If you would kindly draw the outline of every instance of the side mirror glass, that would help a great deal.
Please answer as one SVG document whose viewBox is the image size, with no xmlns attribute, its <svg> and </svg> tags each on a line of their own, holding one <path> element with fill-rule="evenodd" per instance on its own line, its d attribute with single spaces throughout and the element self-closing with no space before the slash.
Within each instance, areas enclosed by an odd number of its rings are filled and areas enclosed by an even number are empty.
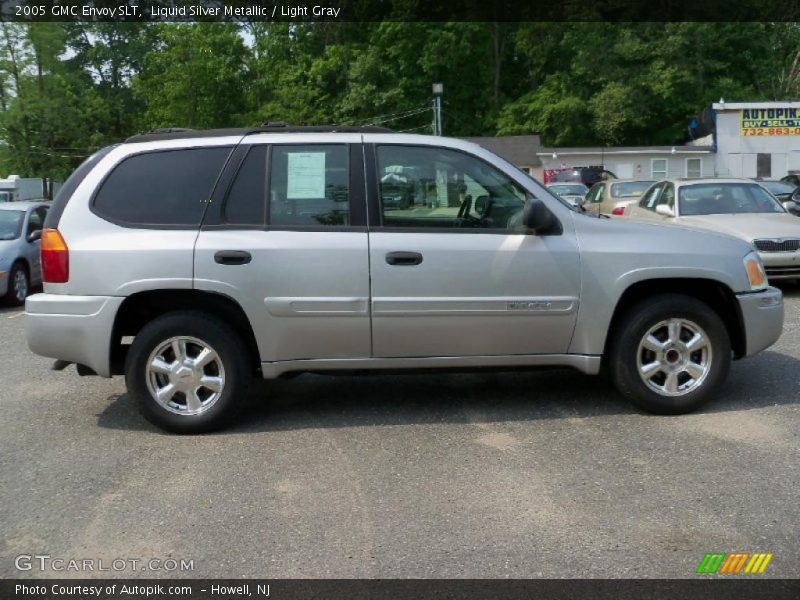
<svg viewBox="0 0 800 600">
<path fill-rule="evenodd" d="M 27 238 L 29 242 L 33 242 L 41 239 L 42 230 L 35 230 L 29 234 Z"/>
<path fill-rule="evenodd" d="M 793 200 L 789 200 L 782 202 L 783 207 L 790 213 L 796 216 L 800 216 L 800 204 Z"/>
<path fill-rule="evenodd" d="M 665 204 L 660 204 L 656 206 L 655 212 L 660 215 L 667 217 L 675 217 L 674 211 L 671 207 Z"/>
<path fill-rule="evenodd" d="M 523 211 L 522 222 L 525 228 L 539 234 L 546 233 L 554 229 L 558 226 L 558 222 L 555 217 L 541 200 L 535 197 L 529 196 L 525 204 Z"/>
</svg>

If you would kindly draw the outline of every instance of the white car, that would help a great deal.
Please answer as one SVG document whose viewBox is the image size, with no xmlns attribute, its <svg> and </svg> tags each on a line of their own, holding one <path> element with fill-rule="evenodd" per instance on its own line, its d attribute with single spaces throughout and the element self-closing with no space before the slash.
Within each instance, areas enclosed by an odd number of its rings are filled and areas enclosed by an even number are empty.
<svg viewBox="0 0 800 600">
<path fill-rule="evenodd" d="M 647 190 L 639 202 L 627 209 L 624 216 L 676 223 L 721 232 L 742 238 L 755 246 L 765 266 L 769 280 L 800 279 L 800 220 L 788 212 L 776 198 L 756 182 L 746 179 L 673 179 L 659 182 Z"/>
</svg>

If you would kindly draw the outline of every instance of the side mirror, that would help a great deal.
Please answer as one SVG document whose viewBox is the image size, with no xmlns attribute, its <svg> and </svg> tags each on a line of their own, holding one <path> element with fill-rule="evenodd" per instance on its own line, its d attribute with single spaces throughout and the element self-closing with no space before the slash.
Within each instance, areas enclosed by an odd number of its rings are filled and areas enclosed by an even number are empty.
<svg viewBox="0 0 800 600">
<path fill-rule="evenodd" d="M 656 206 L 655 212 L 661 216 L 670 217 L 674 217 L 675 215 L 674 210 L 669 206 L 665 204 L 660 204 Z"/>
<path fill-rule="evenodd" d="M 790 213 L 796 216 L 800 216 L 800 204 L 793 200 L 789 200 L 782 202 L 783 207 Z"/>
<path fill-rule="evenodd" d="M 41 239 L 42 231 L 40 230 L 35 230 L 29 234 L 27 238 L 29 242 L 33 242 Z"/>
<path fill-rule="evenodd" d="M 546 233 L 554 229 L 558 226 L 558 222 L 555 217 L 541 200 L 535 197 L 529 196 L 524 206 L 522 218 L 522 223 L 525 228 L 539 234 Z"/>
</svg>

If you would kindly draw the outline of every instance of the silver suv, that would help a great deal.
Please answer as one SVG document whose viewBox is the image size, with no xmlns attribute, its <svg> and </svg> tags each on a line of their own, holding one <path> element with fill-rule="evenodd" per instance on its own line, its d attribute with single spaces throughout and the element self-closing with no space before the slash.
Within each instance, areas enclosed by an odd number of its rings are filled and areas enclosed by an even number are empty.
<svg viewBox="0 0 800 600">
<path fill-rule="evenodd" d="M 57 359 L 57 369 L 75 362 L 80 374 L 125 375 L 128 389 L 150 421 L 173 432 L 203 432 L 229 423 L 244 400 L 252 375 L 273 378 L 300 372 L 566 366 L 591 374 L 605 370 L 622 393 L 646 411 L 680 414 L 698 407 L 720 389 L 732 360 L 762 351 L 778 339 L 783 323 L 782 292 L 768 286 L 761 261 L 748 242 L 733 237 L 678 227 L 592 217 L 567 204 L 509 163 L 472 143 L 451 139 L 368 130 L 270 127 L 248 130 L 162 132 L 136 136 L 89 158 L 64 184 L 47 218 L 42 236 L 43 293 L 28 297 L 26 327 L 29 346 L 36 353 Z"/>
</svg>

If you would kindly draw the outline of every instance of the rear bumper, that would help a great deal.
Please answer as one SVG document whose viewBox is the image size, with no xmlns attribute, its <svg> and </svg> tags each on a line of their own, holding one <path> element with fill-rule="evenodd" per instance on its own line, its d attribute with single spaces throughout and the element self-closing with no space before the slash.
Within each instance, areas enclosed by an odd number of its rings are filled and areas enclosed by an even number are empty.
<svg viewBox="0 0 800 600">
<path fill-rule="evenodd" d="M 746 356 L 751 356 L 765 349 L 775 343 L 782 333 L 784 314 L 782 292 L 778 289 L 770 287 L 762 292 L 741 294 L 737 295 L 743 321 L 746 344 Z"/>
<path fill-rule="evenodd" d="M 118 297 L 58 295 L 41 293 L 30 296 L 26 302 L 26 312 L 25 327 L 28 346 L 36 354 L 88 366 L 99 375 L 105 377 L 111 377 L 110 360 L 111 335 L 117 311 L 124 298 Z"/>
</svg>

